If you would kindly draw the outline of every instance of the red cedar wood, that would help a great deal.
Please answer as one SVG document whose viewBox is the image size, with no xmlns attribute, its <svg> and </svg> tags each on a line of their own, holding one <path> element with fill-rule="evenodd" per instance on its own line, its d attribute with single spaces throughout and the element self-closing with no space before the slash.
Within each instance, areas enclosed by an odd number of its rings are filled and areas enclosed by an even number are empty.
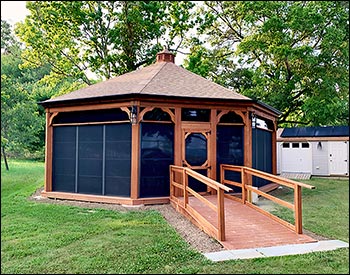
<svg viewBox="0 0 350 275">
<path fill-rule="evenodd" d="M 48 192 L 52 191 L 52 136 L 53 128 L 50 124 L 53 120 L 52 114 L 56 115 L 60 112 L 69 112 L 87 110 L 91 110 L 129 107 L 135 105 L 139 107 L 160 108 L 170 114 L 172 119 L 175 123 L 174 146 L 174 165 L 182 166 L 184 150 L 184 141 L 183 139 L 184 131 L 193 132 L 210 132 L 208 143 L 208 155 L 209 177 L 216 180 L 216 126 L 221 116 L 230 111 L 236 112 L 238 115 L 243 116 L 244 128 L 244 166 L 251 167 L 252 161 L 251 125 L 249 115 L 249 111 L 253 111 L 258 115 L 265 118 L 270 119 L 275 123 L 276 119 L 276 115 L 272 111 L 252 102 L 235 102 L 232 108 L 232 102 L 215 102 L 215 100 L 195 102 L 191 99 L 178 99 L 156 98 L 150 99 L 137 100 L 111 101 L 107 100 L 98 103 L 88 102 L 84 104 L 72 105 L 60 105 L 56 103 L 55 107 L 46 108 L 47 115 L 46 130 L 46 162 L 45 191 Z M 138 123 L 132 126 L 132 158 L 131 191 L 131 200 L 144 201 L 152 203 L 152 198 L 146 200 L 138 198 L 139 166 L 139 152 L 140 132 L 139 123 L 141 118 L 139 117 Z M 181 107 L 200 108 L 211 108 L 211 122 L 205 123 L 181 122 Z M 276 173 L 276 153 L 274 152 L 272 158 L 273 168 L 273 172 Z M 174 115 L 167 107 L 175 110 Z M 72 194 L 72 197 L 76 196 L 78 198 L 77 194 Z M 275 136 L 275 128 L 272 135 Z M 159 198 L 153 198 L 155 202 Z M 218 115 L 217 116 L 217 111 L 221 111 Z M 213 192 L 210 188 L 208 191 Z"/>
<path fill-rule="evenodd" d="M 246 177 L 242 175 L 242 189 L 245 190 L 246 189 L 250 192 L 254 192 L 283 206 L 293 210 L 295 219 L 295 226 L 277 217 L 255 205 L 250 202 L 252 201 L 245 201 L 245 196 L 242 192 L 242 202 L 271 218 L 292 229 L 298 234 L 302 234 L 302 204 L 301 187 L 310 189 L 314 189 L 314 186 L 273 175 L 250 168 L 223 164 L 225 165 L 220 165 L 221 174 L 224 175 L 225 170 L 237 171 L 239 168 L 245 174 L 253 175 L 265 179 L 270 180 L 275 183 L 289 187 L 294 189 L 294 203 L 292 204 L 275 197 L 264 192 L 260 190 L 256 190 L 246 183 Z M 222 182 L 224 183 L 228 181 L 223 177 Z"/>
</svg>

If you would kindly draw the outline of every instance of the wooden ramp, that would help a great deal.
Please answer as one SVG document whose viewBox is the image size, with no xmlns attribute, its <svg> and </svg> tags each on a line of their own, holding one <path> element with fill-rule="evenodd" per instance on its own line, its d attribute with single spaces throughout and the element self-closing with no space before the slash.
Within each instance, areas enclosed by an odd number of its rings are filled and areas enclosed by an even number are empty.
<svg viewBox="0 0 350 275">
<path fill-rule="evenodd" d="M 236 201 L 226 198 L 224 199 L 225 209 L 225 219 L 226 241 L 219 241 L 224 247 L 224 248 L 229 250 L 236 249 L 256 248 L 292 244 L 298 244 L 316 242 L 316 240 L 304 234 L 297 234 L 296 232 L 248 206 Z M 194 197 L 189 197 L 189 205 L 199 213 L 209 222 L 215 226 L 217 226 L 217 214 L 212 210 L 206 206 L 199 200 Z M 217 199 L 215 195 L 205 196 L 206 199 L 216 205 L 217 203 Z"/>
</svg>

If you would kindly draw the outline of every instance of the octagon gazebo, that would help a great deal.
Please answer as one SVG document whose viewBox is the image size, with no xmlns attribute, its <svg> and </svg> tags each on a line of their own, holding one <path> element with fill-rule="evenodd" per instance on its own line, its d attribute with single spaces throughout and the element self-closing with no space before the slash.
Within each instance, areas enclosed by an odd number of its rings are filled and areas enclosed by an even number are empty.
<svg viewBox="0 0 350 275">
<path fill-rule="evenodd" d="M 220 164 L 232 164 L 255 168 L 276 175 L 276 119 L 280 113 L 272 107 L 225 88 L 174 64 L 174 55 L 166 50 L 157 54 L 156 63 L 140 69 L 40 103 L 46 110 L 46 169 L 44 190 L 42 194 L 47 197 L 54 198 L 126 204 L 130 205 L 164 203 L 169 202 L 169 165 L 185 166 L 220 182 Z M 197 191 L 205 191 L 200 183 L 195 181 L 188 183 Z M 265 185 L 267 181 L 255 179 L 253 184 L 258 187 Z"/>
</svg>

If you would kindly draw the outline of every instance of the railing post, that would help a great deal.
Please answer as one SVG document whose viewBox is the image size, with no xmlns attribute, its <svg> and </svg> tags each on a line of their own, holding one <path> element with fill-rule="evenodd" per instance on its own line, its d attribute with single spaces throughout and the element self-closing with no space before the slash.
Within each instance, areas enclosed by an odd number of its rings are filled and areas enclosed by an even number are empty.
<svg viewBox="0 0 350 275">
<path fill-rule="evenodd" d="M 225 241 L 225 221 L 224 202 L 224 190 L 220 188 L 219 187 L 217 194 L 218 198 L 217 196 L 218 202 L 217 201 L 218 209 L 218 239 L 221 241 Z"/>
<path fill-rule="evenodd" d="M 186 168 L 183 168 L 183 174 L 182 172 L 183 180 L 183 187 L 184 191 L 183 189 L 184 203 L 184 204 L 185 209 L 188 203 L 188 196 L 187 189 L 188 181 L 188 177 L 186 172 Z"/>
<path fill-rule="evenodd" d="M 174 178 L 173 172 L 174 173 L 172 169 L 172 168 L 171 164 L 169 167 L 170 177 L 170 197 L 171 199 L 174 195 L 174 188 L 173 184 Z"/>
<path fill-rule="evenodd" d="M 220 164 L 220 183 L 223 184 L 225 183 L 223 183 L 224 181 L 224 174 L 225 176 L 223 164 Z"/>
<path fill-rule="evenodd" d="M 246 202 L 246 191 L 245 184 L 246 180 L 245 173 L 245 169 L 243 166 L 241 169 L 241 175 L 242 191 L 242 203 L 245 204 Z"/>
<path fill-rule="evenodd" d="M 294 196 L 295 220 L 295 227 L 296 233 L 301 234 L 302 234 L 302 203 L 301 190 L 301 186 L 299 185 L 295 185 L 294 190 Z"/>
</svg>

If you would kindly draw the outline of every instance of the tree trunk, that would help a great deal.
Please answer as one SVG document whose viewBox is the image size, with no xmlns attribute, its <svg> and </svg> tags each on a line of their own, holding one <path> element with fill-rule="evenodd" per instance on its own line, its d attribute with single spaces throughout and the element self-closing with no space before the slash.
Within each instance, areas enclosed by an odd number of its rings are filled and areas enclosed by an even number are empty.
<svg viewBox="0 0 350 275">
<path fill-rule="evenodd" d="M 7 164 L 7 159 L 4 146 L 2 146 L 2 154 L 4 158 L 5 165 L 7 172 L 9 170 L 8 163 Z"/>
</svg>

